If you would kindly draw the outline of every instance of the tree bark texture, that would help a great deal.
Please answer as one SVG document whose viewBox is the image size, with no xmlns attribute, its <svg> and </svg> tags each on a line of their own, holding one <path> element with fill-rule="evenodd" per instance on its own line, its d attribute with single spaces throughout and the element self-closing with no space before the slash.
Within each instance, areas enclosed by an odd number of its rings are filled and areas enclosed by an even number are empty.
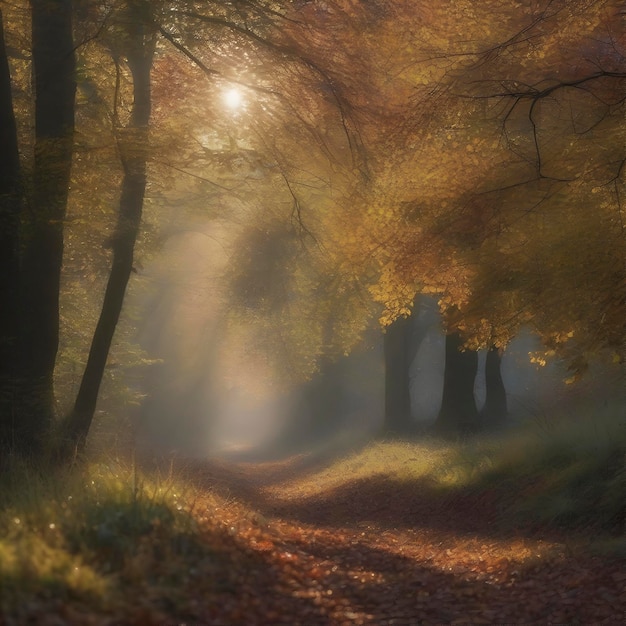
<svg viewBox="0 0 626 626">
<path fill-rule="evenodd" d="M 151 73 L 154 50 L 154 34 L 144 21 L 146 2 L 140 2 L 130 5 L 126 56 L 132 77 L 134 98 L 131 115 L 128 125 L 118 131 L 118 142 L 124 175 L 122 183 L 117 226 L 112 242 L 112 264 L 99 319 L 94 333 L 86 366 L 73 410 L 66 423 L 66 433 L 73 446 L 80 451 L 84 447 L 94 415 L 98 396 L 110 348 L 123 305 L 126 289 L 133 267 L 134 248 L 140 227 L 145 192 L 148 149 L 148 136 L 151 108 Z"/>
<path fill-rule="evenodd" d="M 486 388 L 486 397 L 485 404 L 482 410 L 482 421 L 485 428 L 496 428 L 502 425 L 506 418 L 508 411 L 507 404 L 506 391 L 501 373 L 502 352 L 499 348 L 493 347 L 488 352 L 486 358 L 485 372 Z"/>
<path fill-rule="evenodd" d="M 14 394 L 17 345 L 19 277 L 19 220 L 21 201 L 20 168 L 17 131 L 13 107 L 10 71 L 4 37 L 3 15 L 0 9 L 0 450 L 7 450 L 13 446 Z"/>
<path fill-rule="evenodd" d="M 21 224 L 24 230 L 21 281 L 20 393 L 19 413 L 14 432 L 16 447 L 27 453 L 38 454 L 54 415 L 53 374 L 59 342 L 59 294 L 63 249 L 63 230 L 69 190 L 73 148 L 75 90 L 75 57 L 72 30 L 72 0 L 32 0 L 32 51 L 35 93 L 35 138 L 32 189 L 28 209 Z"/>
<path fill-rule="evenodd" d="M 384 337 L 385 385 L 385 429 L 387 433 L 400 435 L 409 433 L 412 429 L 410 388 L 409 369 L 414 355 L 412 338 L 413 316 L 397 318 L 386 330 Z"/>
<path fill-rule="evenodd" d="M 436 423 L 436 429 L 441 432 L 456 432 L 463 433 L 476 431 L 479 427 L 479 417 L 474 394 L 474 387 L 478 364 L 478 355 L 476 351 L 470 350 L 462 350 L 463 344 L 463 339 L 457 332 L 446 334 L 444 383 L 441 408 Z"/>
</svg>

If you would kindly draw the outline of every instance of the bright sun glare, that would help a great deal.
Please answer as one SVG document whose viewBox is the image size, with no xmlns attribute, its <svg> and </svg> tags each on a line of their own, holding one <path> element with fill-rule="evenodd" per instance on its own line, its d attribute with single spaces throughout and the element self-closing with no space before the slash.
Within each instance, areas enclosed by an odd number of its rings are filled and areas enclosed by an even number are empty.
<svg viewBox="0 0 626 626">
<path fill-rule="evenodd" d="M 232 88 L 224 93 L 224 101 L 227 106 L 233 110 L 237 109 L 241 106 L 242 102 L 242 95 L 240 91 L 236 88 Z"/>
</svg>

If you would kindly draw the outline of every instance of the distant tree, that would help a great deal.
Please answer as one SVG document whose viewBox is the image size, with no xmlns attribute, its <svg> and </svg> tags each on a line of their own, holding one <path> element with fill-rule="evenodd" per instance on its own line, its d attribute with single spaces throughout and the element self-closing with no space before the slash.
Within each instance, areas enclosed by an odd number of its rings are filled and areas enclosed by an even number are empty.
<svg viewBox="0 0 626 626">
<path fill-rule="evenodd" d="M 413 429 L 413 425 L 411 413 L 410 370 L 411 363 L 415 355 L 414 343 L 412 339 L 414 319 L 412 315 L 405 317 L 399 317 L 385 329 L 384 340 L 385 375 L 385 433 L 402 436 L 410 434 Z"/>
<path fill-rule="evenodd" d="M 467 433 L 479 431 L 479 417 L 474 394 L 474 387 L 478 363 L 478 356 L 475 350 L 464 349 L 462 336 L 455 332 L 447 332 L 446 337 L 445 364 L 442 403 L 436 423 L 437 430 L 441 432 L 460 432 Z"/>
<path fill-rule="evenodd" d="M 481 411 L 481 427 L 489 429 L 500 426 L 505 423 L 508 413 L 508 409 L 506 389 L 502 378 L 501 365 L 503 349 L 492 346 L 488 351 L 486 356 L 485 371 L 485 387 L 486 393 L 484 406 Z"/>
</svg>

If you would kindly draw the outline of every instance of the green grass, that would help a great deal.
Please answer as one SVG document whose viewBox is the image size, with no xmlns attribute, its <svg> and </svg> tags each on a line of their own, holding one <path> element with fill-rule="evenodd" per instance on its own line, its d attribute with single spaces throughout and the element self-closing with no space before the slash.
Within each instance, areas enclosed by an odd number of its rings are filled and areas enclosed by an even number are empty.
<svg viewBox="0 0 626 626">
<path fill-rule="evenodd" d="M 441 495 L 490 493 L 499 499 L 500 507 L 499 525 L 504 528 L 545 527 L 618 535 L 624 533 L 626 478 L 626 424 L 622 411 L 615 409 L 589 416 L 565 416 L 549 421 L 534 421 L 514 431 L 495 437 L 482 437 L 471 440 L 452 442 L 426 438 L 416 442 L 387 441 L 377 442 L 334 462 L 320 471 L 275 487 L 273 491 L 285 498 L 304 498 L 343 486 L 354 481 L 377 477 L 400 483 L 425 481 Z"/>
<path fill-rule="evenodd" d="M 319 470 L 276 485 L 271 491 L 279 492 L 281 498 L 300 497 L 308 497 L 338 488 L 349 482 L 376 477 L 384 477 L 399 481 L 410 480 L 433 475 L 453 454 L 456 448 L 452 444 L 429 440 L 418 442 L 406 442 L 395 440 L 373 442 L 361 449 L 338 459 Z"/>
<path fill-rule="evenodd" d="M 452 484 L 481 490 L 494 488 L 509 494 L 510 508 L 506 513 L 515 520 L 528 524 L 582 529 L 586 527 L 620 533 L 624 531 L 626 480 L 626 423 L 622 412 L 615 409 L 592 416 L 564 416 L 551 422 L 534 422 L 517 432 L 501 438 L 474 442 L 461 447 L 447 465 L 443 475 L 453 476 Z"/>
<path fill-rule="evenodd" d="M 137 594 L 149 583 L 152 594 L 158 594 L 159 588 L 169 589 L 192 552 L 196 560 L 210 554 L 210 548 L 203 543 L 192 510 L 195 496 L 191 489 L 168 478 L 141 479 L 134 470 L 116 461 L 65 471 L 56 471 L 16 463 L 0 482 L 0 580 L 0 615 L 11 615 L 18 620 L 36 612 L 36 604 L 44 614 L 47 604 L 61 603 L 76 612 L 97 610 L 114 611 L 128 604 L 130 594 Z"/>
<path fill-rule="evenodd" d="M 174 477 L 137 472 L 132 466 L 113 459 L 64 470 L 30 466 L 15 462 L 0 478 L 0 616 L 10 616 L 14 623 L 27 623 L 32 615 L 58 614 L 69 623 L 86 623 L 84 617 L 96 611 L 114 620 L 134 607 L 147 611 L 153 623 L 166 622 L 169 615 L 182 615 L 193 599 L 223 592 L 231 595 L 237 584 L 232 576 L 252 568 L 237 539 L 228 533 L 251 511 Z M 573 417 L 528 425 L 524 429 L 503 436 L 456 443 L 427 439 L 417 442 L 380 441 L 273 487 L 276 497 L 284 501 L 320 494 L 372 478 L 384 478 L 399 484 L 431 489 L 442 495 L 473 494 L 490 493 L 500 504 L 500 525 L 505 529 L 552 527 L 584 534 L 593 540 L 593 549 L 602 554 L 626 555 L 624 528 L 626 473 L 626 427 L 621 413 L 608 411 L 593 418 Z M 147 619 L 143 613 L 136 620 Z"/>
</svg>

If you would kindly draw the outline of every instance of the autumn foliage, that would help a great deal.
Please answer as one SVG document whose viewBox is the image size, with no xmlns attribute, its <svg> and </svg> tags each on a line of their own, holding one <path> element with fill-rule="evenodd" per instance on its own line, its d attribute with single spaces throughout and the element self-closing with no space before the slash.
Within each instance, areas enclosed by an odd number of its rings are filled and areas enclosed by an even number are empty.
<svg viewBox="0 0 626 626">
<path fill-rule="evenodd" d="M 308 51 L 323 60 L 332 44 L 338 48 L 328 68 L 367 156 L 344 210 L 330 216 L 335 243 L 357 267 L 371 270 L 365 278 L 375 299 L 384 304 L 383 325 L 408 312 L 415 292 L 438 293 L 450 327 L 462 331 L 471 346 L 505 345 L 524 324 L 535 328 L 551 350 L 570 343 L 578 356 L 607 347 L 622 359 L 624 303 L 624 61 L 623 14 L 615 2 L 477 3 L 459 2 L 448 5 L 385 2 L 367 7 L 349 2 L 328 3 L 316 9 L 336 26 L 326 34 L 324 18 L 307 38 Z"/>
</svg>

